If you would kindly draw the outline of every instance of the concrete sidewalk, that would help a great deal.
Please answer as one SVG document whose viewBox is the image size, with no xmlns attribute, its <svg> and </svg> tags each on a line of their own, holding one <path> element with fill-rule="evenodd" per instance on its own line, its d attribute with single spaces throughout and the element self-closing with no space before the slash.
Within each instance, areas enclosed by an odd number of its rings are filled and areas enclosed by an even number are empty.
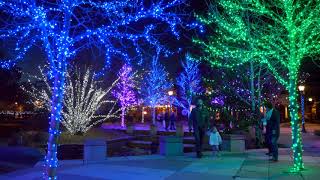
<svg viewBox="0 0 320 180">
<path fill-rule="evenodd" d="M 118 157 L 110 158 L 103 163 L 84 165 L 81 160 L 61 161 L 58 171 L 58 178 L 65 180 L 73 179 L 82 180 L 172 180 L 210 180 L 214 179 L 221 180 L 230 180 L 234 179 L 239 180 L 275 179 L 284 180 L 315 180 L 320 178 L 320 157 L 305 156 L 304 159 L 307 169 L 301 173 L 295 174 L 288 173 L 289 168 L 292 164 L 290 154 L 290 149 L 280 149 L 280 158 L 278 163 L 274 163 L 267 161 L 268 156 L 264 155 L 265 150 L 252 150 L 248 151 L 244 154 L 239 154 L 223 152 L 221 157 L 217 158 L 210 157 L 210 152 L 205 153 L 205 157 L 201 159 L 196 159 L 193 153 L 180 157 L 168 158 L 158 155 L 123 157 Z M 0 179 L 14 179 L 18 180 L 29 179 L 41 179 L 42 169 L 40 162 L 33 168 L 19 171 L 1 176 Z"/>
</svg>

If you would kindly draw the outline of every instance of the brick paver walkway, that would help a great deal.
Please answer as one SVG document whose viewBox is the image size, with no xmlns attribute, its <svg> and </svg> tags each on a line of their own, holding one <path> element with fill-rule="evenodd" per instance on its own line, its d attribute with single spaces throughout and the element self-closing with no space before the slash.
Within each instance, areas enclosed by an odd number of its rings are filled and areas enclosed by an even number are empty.
<svg viewBox="0 0 320 180">
<path fill-rule="evenodd" d="M 192 153 L 181 157 L 174 157 L 168 158 L 158 155 L 110 158 L 103 163 L 95 164 L 88 164 L 84 165 L 82 161 L 78 160 L 68 161 L 60 161 L 58 172 L 59 179 L 96 180 L 180 180 L 210 180 L 214 179 L 221 180 L 258 180 L 266 179 L 285 180 L 318 180 L 320 176 L 320 157 L 305 156 L 306 170 L 301 173 L 295 174 L 287 173 L 291 164 L 290 149 L 280 149 L 280 161 L 277 163 L 269 163 L 265 154 L 265 150 L 254 150 L 248 151 L 244 154 L 237 154 L 224 152 L 220 158 L 214 158 L 210 156 L 210 152 L 205 153 L 205 157 L 201 159 L 196 159 Z M 41 179 L 42 168 L 40 164 L 33 168 L 15 172 L 0 177 L 1 180 L 6 179 L 10 180 Z"/>
</svg>

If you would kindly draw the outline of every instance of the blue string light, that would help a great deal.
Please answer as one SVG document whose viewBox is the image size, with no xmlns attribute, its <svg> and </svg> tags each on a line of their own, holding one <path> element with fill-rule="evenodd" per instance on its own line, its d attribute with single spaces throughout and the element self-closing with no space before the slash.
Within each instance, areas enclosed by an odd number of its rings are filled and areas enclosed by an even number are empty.
<svg viewBox="0 0 320 180">
<path fill-rule="evenodd" d="M 179 90 L 180 98 L 175 100 L 175 104 L 189 111 L 187 112 L 190 113 L 190 109 L 192 102 L 193 97 L 197 94 L 201 93 L 202 92 L 201 81 L 201 75 L 198 67 L 200 63 L 195 59 L 193 59 L 188 53 L 186 56 L 185 62 L 182 62 L 183 72 L 178 76 L 177 80 L 177 84 L 179 88 Z"/>
<path fill-rule="evenodd" d="M 170 29 L 171 34 L 177 39 L 181 38 L 177 30 L 179 26 L 192 27 L 201 26 L 196 23 L 190 25 L 184 24 L 182 19 L 171 11 L 183 3 L 183 0 L 172 0 L 155 2 L 144 8 L 144 0 L 139 0 L 133 1 L 127 0 L 123 0 L 103 2 L 88 0 L 66 0 L 53 2 L 30 0 L 4 0 L 0 2 L 0 10 L 3 14 L 0 29 L 0 39 L 7 40 L 16 40 L 15 51 L 16 55 L 13 59 L 9 59 L 0 62 L 0 67 L 9 69 L 19 62 L 23 60 L 27 53 L 34 45 L 41 46 L 46 53 L 50 69 L 50 73 L 53 83 L 52 109 L 51 109 L 48 147 L 48 151 L 45 162 L 46 170 L 44 176 L 47 179 L 56 179 L 56 167 L 58 166 L 57 153 L 57 139 L 60 133 L 59 128 L 60 123 L 65 76 L 68 63 L 81 51 L 87 48 L 94 47 L 99 47 L 105 54 L 105 64 L 101 71 L 95 75 L 102 75 L 105 70 L 110 67 L 113 55 L 120 57 L 129 63 L 136 57 L 140 57 L 139 64 L 143 63 L 142 53 L 141 49 L 147 45 L 159 49 L 166 54 L 170 54 L 169 50 L 162 45 L 157 34 L 153 34 L 157 29 L 159 22 L 167 25 Z M 135 27 L 140 20 L 144 23 L 141 29 Z M 127 52 L 132 49 L 136 49 L 134 55 Z M 143 21 L 143 20 L 153 19 L 151 21 Z M 91 14 L 94 10 L 95 17 Z M 101 18 L 101 22 L 96 21 Z"/>
<path fill-rule="evenodd" d="M 148 75 L 145 77 L 143 86 L 142 90 L 142 94 L 145 96 L 144 101 L 145 105 L 150 105 L 152 108 L 152 118 L 154 124 L 155 122 L 155 107 L 160 104 L 162 104 L 168 99 L 164 99 L 167 97 L 167 90 L 172 87 L 172 83 L 168 81 L 168 73 L 165 69 L 163 65 L 160 64 L 158 60 L 160 51 L 158 48 L 157 55 L 153 58 L 152 63 Z"/>
</svg>

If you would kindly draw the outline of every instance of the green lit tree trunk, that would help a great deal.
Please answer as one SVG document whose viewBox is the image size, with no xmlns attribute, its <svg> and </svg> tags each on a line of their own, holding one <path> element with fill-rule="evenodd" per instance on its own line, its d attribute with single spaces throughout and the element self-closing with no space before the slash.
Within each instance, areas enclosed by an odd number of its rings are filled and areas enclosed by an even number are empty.
<svg viewBox="0 0 320 180">
<path fill-rule="evenodd" d="M 261 100 L 261 93 L 262 89 L 261 84 L 261 65 L 260 63 L 259 67 L 257 84 L 257 105 L 259 111 L 262 103 Z"/>
<path fill-rule="evenodd" d="M 256 103 L 255 100 L 256 102 L 255 93 L 255 86 L 254 84 L 255 76 L 253 63 L 254 62 L 250 61 L 250 86 L 251 102 L 251 110 L 254 114 L 255 110 Z"/>
<path fill-rule="evenodd" d="M 298 110 L 297 95 L 297 91 L 296 86 L 297 88 L 297 82 L 296 78 L 292 77 L 294 78 L 290 78 L 289 91 L 289 108 L 291 121 L 292 137 L 292 146 L 293 154 L 294 166 L 293 171 L 297 172 L 298 171 L 304 168 L 302 156 L 302 141 L 300 128 L 299 121 Z"/>
</svg>

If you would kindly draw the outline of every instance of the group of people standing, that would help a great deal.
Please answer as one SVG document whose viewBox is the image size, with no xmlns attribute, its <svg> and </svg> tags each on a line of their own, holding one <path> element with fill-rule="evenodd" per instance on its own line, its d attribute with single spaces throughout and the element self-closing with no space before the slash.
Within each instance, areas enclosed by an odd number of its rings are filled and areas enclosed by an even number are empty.
<svg viewBox="0 0 320 180">
<path fill-rule="evenodd" d="M 201 158 L 203 156 L 202 151 L 202 146 L 204 137 L 207 133 L 209 136 L 209 143 L 212 147 L 214 156 L 219 150 L 219 146 L 222 142 L 221 136 L 214 125 L 210 126 L 210 118 L 208 110 L 204 107 L 202 99 L 198 99 L 195 108 L 191 112 L 189 119 L 189 132 L 193 131 L 194 136 L 196 144 L 196 153 L 198 158 Z M 278 161 L 278 147 L 277 143 L 279 138 L 280 132 L 280 112 L 269 102 L 265 102 L 265 106 L 267 110 L 266 116 L 262 120 L 266 126 L 265 141 L 268 151 L 267 155 L 272 156 L 271 161 L 276 162 Z"/>
<path fill-rule="evenodd" d="M 177 117 L 175 112 L 174 110 L 170 108 L 171 109 L 166 109 L 164 113 L 161 115 L 163 116 L 159 118 L 163 121 L 164 121 L 164 126 L 166 131 L 172 130 L 176 130 L 176 117 Z"/>
</svg>

